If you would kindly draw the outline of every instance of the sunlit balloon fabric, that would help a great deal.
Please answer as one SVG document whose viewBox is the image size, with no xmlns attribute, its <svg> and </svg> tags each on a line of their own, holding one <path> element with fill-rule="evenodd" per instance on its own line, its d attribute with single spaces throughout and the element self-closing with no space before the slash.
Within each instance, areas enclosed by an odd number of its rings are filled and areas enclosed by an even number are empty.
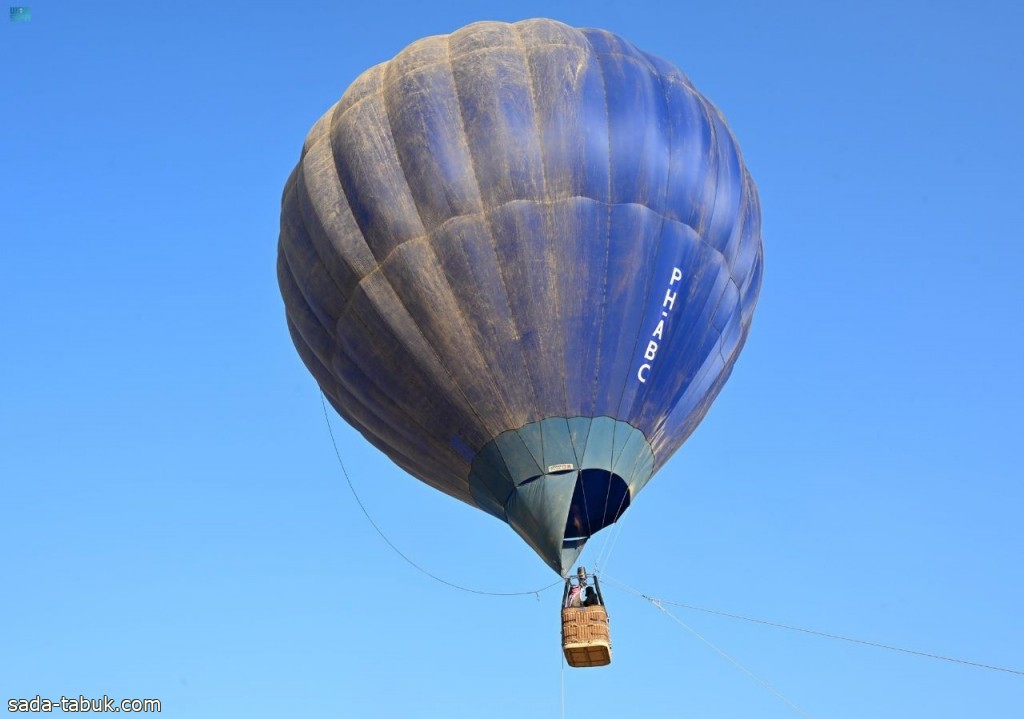
<svg viewBox="0 0 1024 719">
<path fill-rule="evenodd" d="M 294 345 L 336 411 L 398 465 L 423 482 L 506 521 L 555 570 L 565 575 L 589 537 L 618 518 L 645 484 L 693 432 L 727 379 L 747 336 L 763 275 L 759 203 L 735 140 L 718 111 L 674 66 L 605 31 L 534 19 L 514 24 L 485 22 L 413 43 L 390 61 L 365 71 L 311 130 L 284 192 L 278 262 L 279 280 Z"/>
</svg>

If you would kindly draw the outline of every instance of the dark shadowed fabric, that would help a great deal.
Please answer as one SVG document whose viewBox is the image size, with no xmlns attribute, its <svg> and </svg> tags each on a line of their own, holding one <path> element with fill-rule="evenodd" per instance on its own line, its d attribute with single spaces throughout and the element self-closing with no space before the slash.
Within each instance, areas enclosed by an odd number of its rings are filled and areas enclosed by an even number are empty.
<svg viewBox="0 0 1024 719">
<path fill-rule="evenodd" d="M 363 73 L 311 130 L 283 196 L 277 273 L 296 349 L 337 412 L 402 468 L 432 486 L 506 521 L 558 572 L 567 573 L 587 538 L 619 517 L 639 490 L 691 434 L 726 381 L 747 336 L 763 273 L 757 192 L 722 116 L 675 67 L 602 30 L 572 28 L 546 19 L 510 24 L 487 22 L 413 43 L 392 60 Z"/>
</svg>

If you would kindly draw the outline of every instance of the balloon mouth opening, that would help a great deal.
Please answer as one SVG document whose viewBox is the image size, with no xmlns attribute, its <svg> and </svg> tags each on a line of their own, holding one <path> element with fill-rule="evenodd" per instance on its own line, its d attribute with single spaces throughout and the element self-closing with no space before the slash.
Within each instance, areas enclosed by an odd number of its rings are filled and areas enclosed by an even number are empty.
<svg viewBox="0 0 1024 719">
<path fill-rule="evenodd" d="M 615 473 L 605 469 L 583 469 L 578 474 L 567 517 L 564 533 L 564 542 L 568 545 L 576 545 L 588 539 L 602 529 L 616 522 L 630 505 L 631 495 L 628 485 L 622 477 Z"/>
</svg>

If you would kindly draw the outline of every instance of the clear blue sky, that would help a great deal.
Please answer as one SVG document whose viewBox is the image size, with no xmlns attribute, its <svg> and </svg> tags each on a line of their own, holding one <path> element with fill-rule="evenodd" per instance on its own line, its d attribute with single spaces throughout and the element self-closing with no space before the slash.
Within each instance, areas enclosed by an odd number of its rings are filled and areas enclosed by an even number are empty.
<svg viewBox="0 0 1024 719">
<path fill-rule="evenodd" d="M 767 270 L 750 340 L 729 383 L 699 430 L 629 509 L 606 566 L 607 574 L 656 597 L 1024 670 L 1024 471 L 1022 467 L 1024 198 L 1024 12 L 1016 2 L 843 2 L 822 3 L 510 2 L 227 3 L 31 2 L 32 22 L 0 24 L 0 329 L 0 699 L 68 695 L 160 698 L 167 717 L 559 717 L 561 692 L 557 591 L 505 600 L 458 592 L 426 578 L 394 555 L 363 518 L 338 468 L 315 387 L 289 341 L 274 270 L 280 193 L 310 127 L 363 69 L 393 56 L 412 40 L 484 19 L 515 20 L 538 16 L 610 30 L 678 65 L 725 113 L 760 189 Z M 676 615 L 817 719 L 1011 717 L 1024 713 L 1024 678 L 822 639 L 674 608 Z M 565 717 L 770 718 L 800 715 L 649 604 L 609 585 L 615 659 L 609 668 L 564 673 Z M 365 504 L 391 539 L 416 561 L 452 582 L 495 591 L 533 590 L 557 579 L 508 527 L 410 479 L 335 418 L 340 450 Z M 592 565 L 606 541 L 599 535 L 583 558 Z"/>
</svg>

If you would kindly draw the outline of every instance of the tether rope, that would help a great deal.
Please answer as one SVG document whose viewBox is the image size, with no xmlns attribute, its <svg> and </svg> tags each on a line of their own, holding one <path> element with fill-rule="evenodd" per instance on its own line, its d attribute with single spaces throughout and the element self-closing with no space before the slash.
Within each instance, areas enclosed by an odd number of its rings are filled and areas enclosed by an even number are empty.
<svg viewBox="0 0 1024 719">
<path fill-rule="evenodd" d="M 800 715 L 808 719 L 813 719 L 808 713 L 733 657 L 670 612 L 657 600 L 650 600 L 651 604 L 688 631 L 705 644 L 753 679 L 778 699 Z"/>
<path fill-rule="evenodd" d="M 916 650 L 834 634 L 794 626 L 691 605 L 684 603 L 654 598 L 606 574 L 601 574 L 603 578 L 648 601 L 660 605 L 669 605 L 700 612 L 812 635 L 917 656 L 965 665 L 988 670 L 1003 672 L 1024 677 L 1024 671 Z"/>
<path fill-rule="evenodd" d="M 565 658 L 563 652 L 559 651 L 560 659 L 561 672 L 560 677 L 561 701 L 561 719 L 564 719 L 565 715 Z"/>
<path fill-rule="evenodd" d="M 335 454 L 344 477 L 357 504 L 369 523 L 386 544 L 399 556 L 414 568 L 423 574 L 440 583 L 455 589 L 479 595 L 494 596 L 525 596 L 534 595 L 539 602 L 541 592 L 563 584 L 562 579 L 551 584 L 532 591 L 504 592 L 487 591 L 463 586 L 444 579 L 427 570 L 403 553 L 385 534 L 373 519 L 360 498 L 348 473 L 341 456 L 335 437 L 323 393 L 321 391 L 321 402 L 325 419 Z"/>
</svg>

